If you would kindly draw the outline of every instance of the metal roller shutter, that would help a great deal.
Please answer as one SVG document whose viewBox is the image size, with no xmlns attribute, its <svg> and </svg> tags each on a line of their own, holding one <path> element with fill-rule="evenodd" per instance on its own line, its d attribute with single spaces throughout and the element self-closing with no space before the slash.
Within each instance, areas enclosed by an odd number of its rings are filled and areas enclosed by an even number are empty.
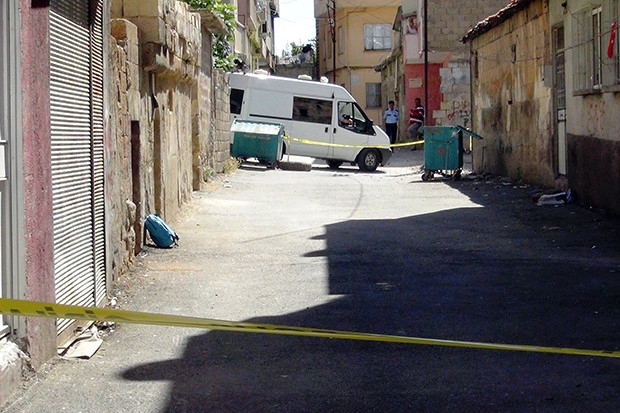
<svg viewBox="0 0 620 413">
<path fill-rule="evenodd" d="M 104 168 L 104 111 L 103 104 L 104 100 L 103 39 L 103 0 L 95 0 L 94 3 L 91 30 L 91 51 L 92 119 L 93 155 L 93 188 L 94 238 L 95 291 L 96 304 L 101 303 L 106 297 L 105 245 L 105 217 Z"/>
<path fill-rule="evenodd" d="M 90 306 L 96 305 L 98 300 L 99 276 L 105 280 L 104 261 L 98 262 L 95 258 L 104 252 L 103 235 L 100 242 L 97 238 L 103 230 L 103 137 L 102 58 L 93 59 L 101 52 L 101 45 L 94 49 L 90 45 L 101 41 L 101 33 L 98 37 L 92 35 L 89 20 L 90 7 L 88 0 L 51 0 L 50 5 L 50 94 L 51 116 L 52 183 L 54 226 L 54 254 L 56 301 L 63 304 Z M 71 324 L 72 320 L 58 320 L 59 335 Z M 92 70 L 93 60 L 99 67 L 95 76 Z M 93 26 L 94 31 L 102 29 L 101 24 Z"/>
</svg>

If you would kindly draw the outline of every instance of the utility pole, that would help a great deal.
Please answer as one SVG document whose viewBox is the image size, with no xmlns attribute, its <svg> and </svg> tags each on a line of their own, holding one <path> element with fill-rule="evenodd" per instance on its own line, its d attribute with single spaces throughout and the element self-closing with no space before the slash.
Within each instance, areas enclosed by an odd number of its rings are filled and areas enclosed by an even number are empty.
<svg viewBox="0 0 620 413">
<path fill-rule="evenodd" d="M 335 5 L 336 0 L 327 0 L 328 17 L 328 21 L 330 26 L 330 31 L 332 43 L 332 83 L 336 84 L 336 33 L 336 14 L 335 10 L 336 4 Z"/>
<path fill-rule="evenodd" d="M 427 121 L 429 108 L 428 87 L 428 29 L 427 25 L 428 21 L 428 0 L 424 0 L 423 11 L 423 34 L 424 64 L 424 121 L 423 125 L 427 125 Z"/>
</svg>

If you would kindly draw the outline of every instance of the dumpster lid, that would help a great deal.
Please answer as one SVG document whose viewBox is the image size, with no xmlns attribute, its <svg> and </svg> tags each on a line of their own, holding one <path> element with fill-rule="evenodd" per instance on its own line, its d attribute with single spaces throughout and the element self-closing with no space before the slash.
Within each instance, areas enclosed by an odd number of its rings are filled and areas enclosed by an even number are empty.
<svg viewBox="0 0 620 413">
<path fill-rule="evenodd" d="M 236 119 L 231 127 L 231 132 L 241 132 L 261 134 L 270 135 L 279 135 L 284 125 L 278 123 L 262 122 L 254 121 L 242 120 Z"/>
<path fill-rule="evenodd" d="M 424 126 L 420 128 L 420 132 L 423 132 L 427 130 L 431 133 L 430 131 L 439 131 L 448 129 L 452 129 L 452 133 L 454 134 L 460 131 L 465 133 L 477 139 L 483 139 L 483 137 L 459 125 L 452 125 L 450 126 Z"/>
<path fill-rule="evenodd" d="M 467 134 L 477 139 L 483 139 L 483 137 L 463 127 L 459 125 L 455 125 L 454 127 Z"/>
</svg>

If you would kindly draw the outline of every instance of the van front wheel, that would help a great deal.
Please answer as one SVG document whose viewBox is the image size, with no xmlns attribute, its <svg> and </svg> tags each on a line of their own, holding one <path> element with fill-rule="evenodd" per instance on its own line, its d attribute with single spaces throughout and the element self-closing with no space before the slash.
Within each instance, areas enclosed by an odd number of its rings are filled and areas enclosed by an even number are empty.
<svg viewBox="0 0 620 413">
<path fill-rule="evenodd" d="M 358 165 L 360 169 L 365 172 L 374 172 L 379 165 L 380 161 L 380 156 L 378 151 L 374 149 L 363 149 L 358 158 Z"/>
</svg>

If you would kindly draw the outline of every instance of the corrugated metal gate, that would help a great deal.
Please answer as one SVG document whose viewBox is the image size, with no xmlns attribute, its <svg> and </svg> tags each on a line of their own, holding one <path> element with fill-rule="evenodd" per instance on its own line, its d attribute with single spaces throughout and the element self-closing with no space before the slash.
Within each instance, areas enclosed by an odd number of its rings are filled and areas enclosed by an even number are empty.
<svg viewBox="0 0 620 413">
<path fill-rule="evenodd" d="M 50 89 L 51 123 L 52 180 L 54 235 L 54 256 L 56 301 L 63 304 L 93 306 L 99 303 L 105 296 L 104 190 L 103 133 L 103 103 L 102 0 L 51 0 L 50 5 Z M 57 325 L 59 335 L 71 324 L 71 320 L 59 319 Z"/>
</svg>

